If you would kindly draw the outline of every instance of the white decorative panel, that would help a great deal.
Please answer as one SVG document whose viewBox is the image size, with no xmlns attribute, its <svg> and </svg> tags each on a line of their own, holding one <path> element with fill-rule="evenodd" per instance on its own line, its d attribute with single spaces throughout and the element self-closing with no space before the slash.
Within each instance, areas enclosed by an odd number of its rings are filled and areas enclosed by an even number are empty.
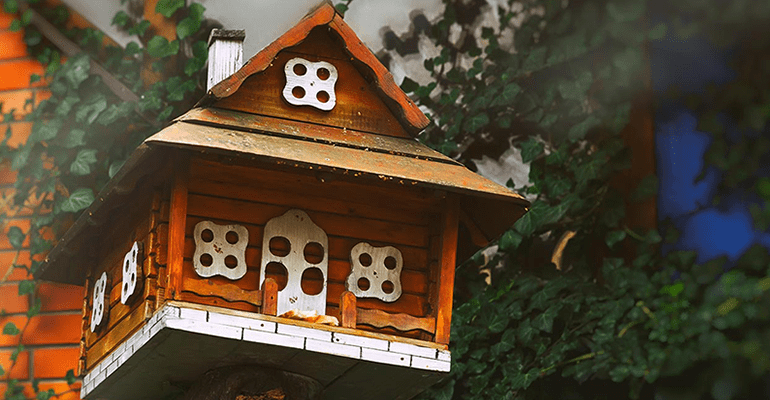
<svg viewBox="0 0 770 400">
<path fill-rule="evenodd" d="M 137 284 L 141 278 L 140 270 L 141 260 L 140 247 L 138 242 L 134 242 L 133 246 L 125 256 L 123 260 L 122 273 L 121 298 L 121 303 L 125 305 L 136 291 Z"/>
<path fill-rule="evenodd" d="M 266 270 L 273 267 L 285 271 L 287 279 L 286 286 L 278 292 L 277 307 L 277 314 L 280 315 L 290 310 L 295 309 L 302 311 L 315 311 L 321 315 L 325 314 L 328 273 L 328 239 L 326 234 L 321 228 L 314 224 L 306 213 L 300 210 L 290 210 L 281 216 L 273 218 L 265 224 L 262 252 L 262 261 L 260 273 L 260 288 L 266 277 Z M 320 292 L 307 294 L 302 287 L 302 280 L 307 272 L 320 272 L 322 282 L 314 282 L 321 285 Z M 270 246 L 273 240 L 285 243 L 280 252 Z M 320 271 L 309 271 L 316 268 Z"/>
<path fill-rule="evenodd" d="M 286 84 L 283 90 L 283 98 L 292 105 L 309 105 L 325 111 L 333 109 L 336 104 L 335 86 L 338 76 L 336 68 L 328 62 L 313 62 L 300 58 L 293 58 L 285 64 Z"/>
<path fill-rule="evenodd" d="M 374 247 L 367 243 L 363 242 L 353 247 L 350 254 L 351 272 L 346 281 L 346 289 L 359 297 L 366 297 L 377 298 L 386 302 L 394 302 L 401 296 L 402 292 L 400 277 L 403 266 L 403 260 L 401 252 L 393 246 L 381 247 Z"/>
<path fill-rule="evenodd" d="M 219 225 L 209 221 L 201 221 L 194 227 L 195 252 L 193 258 L 193 263 L 196 273 L 202 277 L 210 277 L 220 275 L 232 280 L 237 280 L 243 277 L 247 271 L 247 266 L 245 258 L 245 254 L 248 243 L 248 231 L 244 226 L 236 225 Z"/>
<path fill-rule="evenodd" d="M 91 331 L 93 332 L 107 320 L 106 315 L 107 314 L 109 305 L 106 300 L 106 297 L 108 293 L 108 277 L 106 272 L 103 272 L 99 279 L 95 282 L 94 286 L 92 302 L 91 322 L 90 327 Z"/>
</svg>

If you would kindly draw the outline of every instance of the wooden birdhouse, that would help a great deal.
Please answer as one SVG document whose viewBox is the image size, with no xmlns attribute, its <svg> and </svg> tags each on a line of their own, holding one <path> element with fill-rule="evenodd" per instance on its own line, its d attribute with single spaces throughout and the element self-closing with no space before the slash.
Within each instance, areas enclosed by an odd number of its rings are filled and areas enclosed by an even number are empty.
<svg viewBox="0 0 770 400">
<path fill-rule="evenodd" d="M 478 244 L 495 238 L 524 213 L 528 204 L 520 195 L 473 173 L 455 161 L 420 144 L 414 138 L 429 122 L 329 3 L 325 3 L 228 77 L 214 86 L 196 107 L 144 142 L 55 247 L 38 273 L 41 279 L 84 285 L 81 366 L 83 399 L 156 399 L 189 386 L 209 370 L 231 366 L 260 366 L 308 377 L 328 399 L 409 399 L 439 379 L 450 369 L 449 340 L 458 231 L 469 232 Z"/>
</svg>

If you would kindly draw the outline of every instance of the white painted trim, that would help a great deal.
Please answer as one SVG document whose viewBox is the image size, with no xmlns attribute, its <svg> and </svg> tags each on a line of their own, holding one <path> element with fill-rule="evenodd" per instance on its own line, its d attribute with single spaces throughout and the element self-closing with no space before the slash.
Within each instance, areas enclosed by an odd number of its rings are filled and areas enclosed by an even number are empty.
<svg viewBox="0 0 770 400">
<path fill-rule="evenodd" d="M 187 308 L 172 306 L 167 304 L 153 315 L 141 329 L 121 344 L 84 377 L 80 395 L 83 399 L 109 376 L 119 371 L 132 355 L 145 345 L 156 335 L 164 329 L 196 333 L 249 342 L 292 348 L 350 358 L 369 362 L 402 366 L 431 371 L 448 372 L 451 365 L 451 352 L 427 347 L 347 334 L 326 331 L 292 325 Z"/>
</svg>

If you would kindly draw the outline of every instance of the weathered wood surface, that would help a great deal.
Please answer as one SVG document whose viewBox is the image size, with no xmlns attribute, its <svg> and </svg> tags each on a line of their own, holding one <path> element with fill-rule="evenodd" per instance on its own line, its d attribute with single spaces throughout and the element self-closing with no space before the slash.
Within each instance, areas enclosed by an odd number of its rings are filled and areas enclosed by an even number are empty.
<svg viewBox="0 0 770 400">
<path fill-rule="evenodd" d="M 179 151 L 174 157 L 175 163 L 173 181 L 170 204 L 167 266 L 168 282 L 168 286 L 166 290 L 166 297 L 170 299 L 178 298 L 178 294 L 182 292 L 182 286 L 184 262 L 184 248 L 185 228 L 188 205 L 189 159 Z"/>
<path fill-rule="evenodd" d="M 390 327 L 402 332 L 416 330 L 420 330 L 424 332 L 431 333 L 435 331 L 436 320 L 430 317 L 420 318 L 414 317 L 410 315 L 402 313 L 387 313 L 383 311 L 374 309 L 358 309 L 356 319 L 358 324 L 368 325 L 378 328 Z"/>
<path fill-rule="evenodd" d="M 132 333 L 141 328 L 143 322 L 152 315 L 154 305 L 153 301 L 148 300 L 141 303 L 141 307 L 138 307 L 114 326 L 102 337 L 88 348 L 86 358 L 86 369 L 90 371 L 93 367 L 113 350 L 118 345 L 127 339 Z"/>
<path fill-rule="evenodd" d="M 439 343 L 448 344 L 449 340 L 451 325 L 451 317 L 453 301 L 453 294 L 456 259 L 456 251 L 458 228 L 458 224 L 459 200 L 456 195 L 451 195 L 446 198 L 445 212 L 442 224 L 442 234 L 439 285 L 438 286 L 438 300 L 435 341 Z"/>
<path fill-rule="evenodd" d="M 230 315 L 291 325 L 311 328 L 319 330 L 349 334 L 380 339 L 395 342 L 411 344 L 436 349 L 445 350 L 449 347 L 445 344 L 399 336 L 392 334 L 385 334 L 377 332 L 358 329 L 354 329 L 317 324 L 303 321 L 251 313 L 232 309 L 182 301 L 169 301 L 168 304 L 177 307 L 184 307 L 198 310 L 215 312 Z"/>
<path fill-rule="evenodd" d="M 331 4 L 324 3 L 282 36 L 251 58 L 247 64 L 232 76 L 214 87 L 201 103 L 205 104 L 220 99 L 227 100 L 228 96 L 248 91 L 243 87 L 252 76 L 256 77 L 269 70 L 271 66 L 277 65 L 275 59 L 285 50 L 293 47 L 309 39 L 312 43 L 317 38 L 311 38 L 315 34 L 330 32 L 334 39 L 330 43 L 320 46 L 314 42 L 312 54 L 317 54 L 317 51 L 325 51 L 329 57 L 340 57 L 340 52 L 346 58 L 352 59 L 359 71 L 366 76 L 366 81 L 373 82 L 360 89 L 372 90 L 390 108 L 385 111 L 399 119 L 402 129 L 413 135 L 425 128 L 429 123 L 428 119 L 395 83 L 392 76 L 342 19 Z M 383 132 L 387 135 L 393 132 Z M 220 100 L 218 106 L 224 101 Z"/>
<path fill-rule="evenodd" d="M 339 309 L 340 319 L 339 317 L 341 327 L 355 329 L 357 321 L 356 298 L 352 292 L 348 291 L 344 291 L 341 296 Z"/>
<path fill-rule="evenodd" d="M 265 315 L 274 316 L 277 314 L 278 290 L 278 285 L 274 279 L 270 278 L 266 278 L 263 283 L 261 288 L 262 300 L 262 308 L 261 312 Z"/>
</svg>

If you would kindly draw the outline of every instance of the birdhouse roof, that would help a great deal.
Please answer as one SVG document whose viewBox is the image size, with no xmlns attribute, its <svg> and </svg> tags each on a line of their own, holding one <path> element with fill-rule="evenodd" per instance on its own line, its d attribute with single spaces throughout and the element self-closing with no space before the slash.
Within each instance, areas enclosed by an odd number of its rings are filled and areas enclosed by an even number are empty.
<svg viewBox="0 0 770 400">
<path fill-rule="evenodd" d="M 134 151 L 117 175 L 112 178 L 90 206 L 66 233 L 35 274 L 37 278 L 81 285 L 85 279 L 87 248 L 99 235 L 97 227 L 108 223 L 147 177 L 160 176 L 157 172 L 167 166 L 168 152 L 174 148 L 195 153 L 216 153 L 279 168 L 294 168 L 336 175 L 341 179 L 361 179 L 376 184 L 392 184 L 430 188 L 459 194 L 462 221 L 487 240 L 496 238 L 526 212 L 529 202 L 513 191 L 472 172 L 456 161 L 416 141 L 413 137 L 428 125 L 428 119 L 396 84 L 388 71 L 355 35 L 330 3 L 324 3 L 293 28 L 253 57 L 236 73 L 213 87 L 197 106 L 148 139 Z M 284 83 L 275 76 L 283 73 L 286 59 L 296 54 L 313 59 L 317 51 L 319 60 L 331 58 L 341 72 L 337 107 L 330 112 L 288 105 L 279 97 Z M 354 97 L 346 98 L 346 92 L 356 92 Z"/>
<path fill-rule="evenodd" d="M 429 125 L 430 121 L 411 99 L 400 89 L 389 72 L 346 23 L 330 2 L 326 1 L 302 19 L 299 23 L 247 61 L 245 65 L 233 75 L 214 86 L 200 102 L 199 105 L 206 105 L 231 96 L 237 92 L 248 78 L 265 71 L 272 65 L 280 52 L 302 44 L 310 45 L 312 53 L 320 47 L 339 47 L 326 54 L 331 57 L 343 56 L 362 74 L 373 90 L 397 119 L 406 131 L 414 136 Z M 336 43 L 331 46 L 314 37 L 320 31 L 327 31 Z"/>
</svg>

